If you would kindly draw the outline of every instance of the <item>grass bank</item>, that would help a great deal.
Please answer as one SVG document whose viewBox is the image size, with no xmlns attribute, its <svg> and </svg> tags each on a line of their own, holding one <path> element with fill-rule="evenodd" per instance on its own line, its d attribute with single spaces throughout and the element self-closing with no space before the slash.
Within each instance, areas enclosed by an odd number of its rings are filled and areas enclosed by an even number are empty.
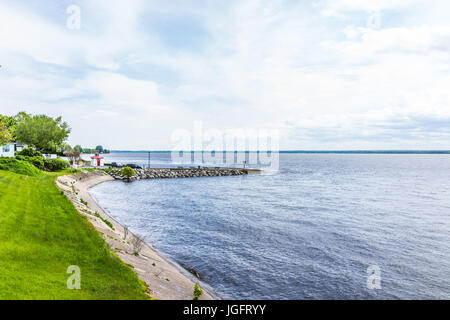
<svg viewBox="0 0 450 320">
<path fill-rule="evenodd" d="M 30 168 L 21 168 L 17 164 L 10 164 L 15 168 L 14 172 L 0 170 L 0 299 L 147 299 L 146 288 L 134 272 L 113 254 L 106 243 L 86 219 L 77 212 L 73 205 L 56 187 L 55 180 L 58 174 L 33 171 L 26 175 Z M 69 276 L 66 269 L 72 265 L 79 266 L 81 271 L 81 290 L 68 290 L 67 283 Z"/>
</svg>

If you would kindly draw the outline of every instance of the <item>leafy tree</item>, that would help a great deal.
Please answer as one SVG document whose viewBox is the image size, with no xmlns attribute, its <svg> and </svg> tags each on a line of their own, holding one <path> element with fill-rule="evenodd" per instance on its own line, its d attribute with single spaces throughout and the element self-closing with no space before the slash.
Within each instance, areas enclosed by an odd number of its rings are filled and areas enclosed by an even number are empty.
<svg viewBox="0 0 450 320">
<path fill-rule="evenodd" d="M 38 150 L 46 152 L 47 151 L 53 152 L 64 147 L 64 143 L 68 137 L 71 130 L 66 122 L 62 122 L 61 116 L 54 119 L 45 115 L 40 115 L 30 116 L 22 113 L 18 118 L 19 119 L 16 125 L 15 134 L 17 141 L 34 147 Z"/>
<path fill-rule="evenodd" d="M 0 146 L 8 144 L 12 139 L 12 135 L 9 129 L 7 124 L 4 120 L 0 119 Z"/>
<path fill-rule="evenodd" d="M 68 144 L 67 143 L 63 143 L 62 145 L 62 149 L 65 151 L 69 150 L 73 150 L 73 148 Z"/>
<path fill-rule="evenodd" d="M 3 138 L 3 141 L 1 137 L 0 139 L 0 145 L 3 145 L 15 140 L 15 134 L 14 136 L 16 124 L 17 122 L 14 117 L 5 116 L 0 114 L 0 134 Z"/>
<path fill-rule="evenodd" d="M 3 122 L 10 134 L 10 141 L 16 141 L 15 131 L 16 129 L 17 123 L 22 120 L 30 117 L 30 115 L 24 112 L 19 112 L 17 115 L 13 116 L 9 116 L 1 115 L 0 113 L 0 122 Z"/>
<path fill-rule="evenodd" d="M 13 117 L 12 117 L 15 122 L 16 123 L 17 123 L 23 120 L 28 119 L 32 116 L 31 115 L 26 113 L 26 112 L 21 111 L 23 112 L 20 112 Z"/>
<path fill-rule="evenodd" d="M 81 153 L 83 152 L 83 148 L 79 145 L 77 145 L 72 149 L 75 150 Z"/>
<path fill-rule="evenodd" d="M 0 121 L 4 122 L 5 125 L 11 130 L 15 126 L 16 122 L 15 118 L 13 117 L 5 116 L 0 114 Z"/>
<path fill-rule="evenodd" d="M 102 153 L 103 151 L 103 147 L 100 145 L 95 148 L 98 153 Z"/>
</svg>

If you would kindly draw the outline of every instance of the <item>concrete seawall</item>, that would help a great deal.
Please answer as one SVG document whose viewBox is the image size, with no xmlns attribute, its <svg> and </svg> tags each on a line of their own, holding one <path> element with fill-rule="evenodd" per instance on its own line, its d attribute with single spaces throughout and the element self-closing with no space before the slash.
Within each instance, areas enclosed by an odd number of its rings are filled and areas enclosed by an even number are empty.
<svg viewBox="0 0 450 320">
<path fill-rule="evenodd" d="M 234 168 L 199 168 L 201 169 L 193 168 L 153 168 L 149 169 L 134 169 L 135 175 L 129 180 L 150 179 L 175 178 L 180 178 L 216 176 L 235 176 L 248 174 L 249 170 L 238 169 Z M 121 175 L 121 169 L 110 169 L 108 173 L 114 178 L 118 180 L 126 180 L 127 178 Z M 252 173 L 256 173 L 256 171 L 252 169 Z M 261 172 L 258 169 L 257 172 Z"/>
</svg>

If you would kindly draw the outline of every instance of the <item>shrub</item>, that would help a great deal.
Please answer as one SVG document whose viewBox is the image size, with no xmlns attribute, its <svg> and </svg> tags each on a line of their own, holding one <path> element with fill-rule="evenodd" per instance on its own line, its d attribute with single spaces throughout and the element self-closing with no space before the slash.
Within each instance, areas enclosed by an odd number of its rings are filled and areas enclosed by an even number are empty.
<svg viewBox="0 0 450 320">
<path fill-rule="evenodd" d="M 25 161 L 21 161 L 13 158 L 0 158 L 0 170 L 4 170 L 20 174 L 31 176 L 37 176 L 41 174 L 41 173 L 36 167 L 29 163 Z"/>
<path fill-rule="evenodd" d="M 60 159 L 44 159 L 44 169 L 47 171 L 52 171 L 50 172 L 65 170 L 63 169 L 69 168 L 69 164 L 67 161 Z"/>
<path fill-rule="evenodd" d="M 16 158 L 17 160 L 24 161 L 28 162 L 32 164 L 37 168 L 41 170 L 52 171 L 50 172 L 56 171 L 60 171 L 69 167 L 69 163 L 68 162 L 61 159 L 45 159 L 41 156 L 33 156 L 17 155 Z M 28 154 L 32 154 L 27 152 L 26 152 Z"/>
<path fill-rule="evenodd" d="M 33 148 L 27 147 L 29 148 L 24 148 L 23 150 L 16 153 L 16 155 L 20 156 L 31 157 L 42 157 L 42 156 L 41 152 L 37 151 L 36 152 Z"/>
<path fill-rule="evenodd" d="M 15 157 L 17 160 L 26 161 L 32 164 L 37 168 L 41 170 L 44 170 L 44 159 L 43 157 L 35 156 L 27 156 L 19 155 Z"/>
<path fill-rule="evenodd" d="M 198 300 L 200 296 L 204 293 L 202 289 L 198 284 L 197 282 L 194 287 L 193 300 Z"/>
<path fill-rule="evenodd" d="M 125 177 L 129 178 L 135 175 L 135 173 L 133 169 L 127 166 L 128 167 L 124 167 L 121 171 L 121 175 Z"/>
</svg>

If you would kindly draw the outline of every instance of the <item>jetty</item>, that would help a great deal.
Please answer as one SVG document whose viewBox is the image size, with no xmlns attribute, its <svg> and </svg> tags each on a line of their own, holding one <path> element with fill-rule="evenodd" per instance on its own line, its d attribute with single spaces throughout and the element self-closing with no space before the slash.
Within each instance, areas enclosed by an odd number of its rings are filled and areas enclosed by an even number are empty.
<svg viewBox="0 0 450 320">
<path fill-rule="evenodd" d="M 250 173 L 260 173 L 262 170 L 254 169 L 221 168 L 158 168 L 138 169 L 134 169 L 135 175 L 129 178 L 122 175 L 121 173 L 121 169 L 115 168 L 109 168 L 107 173 L 117 180 L 128 180 L 153 179 L 178 178 L 203 177 L 226 176 L 233 176 L 246 175 Z"/>
</svg>

